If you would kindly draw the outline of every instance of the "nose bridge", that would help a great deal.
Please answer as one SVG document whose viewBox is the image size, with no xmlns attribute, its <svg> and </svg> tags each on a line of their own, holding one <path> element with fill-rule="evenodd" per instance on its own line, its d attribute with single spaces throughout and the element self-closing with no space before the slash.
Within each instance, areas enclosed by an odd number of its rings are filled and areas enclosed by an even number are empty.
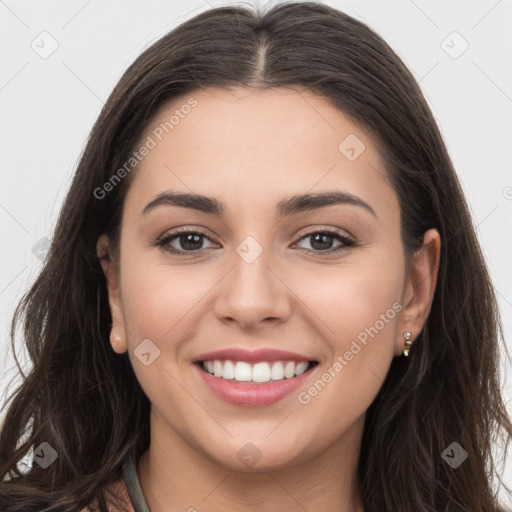
<svg viewBox="0 0 512 512">
<path fill-rule="evenodd" d="M 219 298 L 216 304 L 216 313 L 219 318 L 230 318 L 237 321 L 245 326 L 267 319 L 282 319 L 288 315 L 290 307 L 287 295 L 287 289 L 276 275 L 275 266 L 275 259 L 272 253 L 270 238 L 263 233 L 257 235 L 253 233 L 247 236 L 235 247 L 231 264 L 232 269 L 227 276 Z"/>
<path fill-rule="evenodd" d="M 231 286 L 232 286 L 232 292 L 248 305 L 252 304 L 253 307 L 259 305 L 261 307 L 269 303 L 272 297 L 276 296 L 276 287 L 275 278 L 270 269 L 273 260 L 268 237 L 263 240 L 263 235 L 259 235 L 248 235 L 236 246 L 233 261 L 234 269 Z M 261 240 L 261 244 L 256 238 L 256 236 Z"/>
</svg>

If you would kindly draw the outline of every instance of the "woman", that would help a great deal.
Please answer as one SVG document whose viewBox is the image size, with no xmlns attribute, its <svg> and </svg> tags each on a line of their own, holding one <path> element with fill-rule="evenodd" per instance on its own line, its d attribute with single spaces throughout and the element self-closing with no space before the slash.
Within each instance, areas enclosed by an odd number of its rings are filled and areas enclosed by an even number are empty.
<svg viewBox="0 0 512 512">
<path fill-rule="evenodd" d="M 0 509 L 7 511 L 147 510 L 159 511 L 298 510 L 365 512 L 503 511 L 490 485 L 495 469 L 491 448 L 498 436 L 508 444 L 512 429 L 501 395 L 498 376 L 500 325 L 496 300 L 461 188 L 435 121 L 414 78 L 386 43 L 366 25 L 318 2 L 280 4 L 263 13 L 240 7 L 221 7 L 199 14 L 160 39 L 130 66 L 111 95 L 93 129 L 62 210 L 47 260 L 37 281 L 17 309 L 12 330 L 21 321 L 34 368 L 11 398 L 0 438 Z M 17 464 L 31 451 L 32 466 L 24 472 Z"/>
</svg>

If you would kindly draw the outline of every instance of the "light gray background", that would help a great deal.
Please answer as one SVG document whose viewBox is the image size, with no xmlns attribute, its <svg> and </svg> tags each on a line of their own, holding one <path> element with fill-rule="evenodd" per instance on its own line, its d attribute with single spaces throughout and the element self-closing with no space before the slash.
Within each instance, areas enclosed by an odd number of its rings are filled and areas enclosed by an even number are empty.
<svg viewBox="0 0 512 512">
<path fill-rule="evenodd" d="M 33 0 L 0 0 L 0 44 L 2 51 L 0 74 L 0 129 L 2 185 L 0 189 L 0 238 L 1 242 L 0 295 L 0 404 L 5 403 L 7 384 L 17 375 L 8 337 L 9 322 L 15 305 L 39 271 L 42 260 L 32 251 L 36 243 L 44 251 L 44 237 L 51 237 L 57 215 L 90 129 L 108 95 L 124 70 L 147 46 L 179 23 L 210 7 L 237 3 L 233 2 L 168 0 L 128 1 L 69 0 L 65 2 Z M 405 0 L 324 1 L 364 21 L 377 31 L 402 58 L 417 78 L 435 115 L 464 188 L 499 298 L 507 344 L 512 345 L 512 78 L 512 0 L 439 0 L 433 1 Z M 506 401 L 510 404 L 512 368 L 503 356 L 502 382 Z M 506 484 L 512 485 L 512 464 L 510 456 L 504 471 Z M 19 359 L 26 362 L 24 350 L 17 348 Z M 44 54 L 59 44 L 53 55 Z"/>
</svg>

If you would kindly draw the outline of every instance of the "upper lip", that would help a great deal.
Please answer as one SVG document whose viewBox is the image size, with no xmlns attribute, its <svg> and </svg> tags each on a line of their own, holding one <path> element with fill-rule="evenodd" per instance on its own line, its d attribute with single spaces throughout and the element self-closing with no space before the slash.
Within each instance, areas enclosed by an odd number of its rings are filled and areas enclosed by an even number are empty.
<svg viewBox="0 0 512 512">
<path fill-rule="evenodd" d="M 221 360 L 227 360 L 242 361 L 252 363 L 271 361 L 306 361 L 304 362 L 314 361 L 314 359 L 295 353 L 287 351 L 268 348 L 263 348 L 255 350 L 249 350 L 241 348 L 229 348 L 209 352 L 199 355 L 194 362 L 204 361 Z"/>
</svg>

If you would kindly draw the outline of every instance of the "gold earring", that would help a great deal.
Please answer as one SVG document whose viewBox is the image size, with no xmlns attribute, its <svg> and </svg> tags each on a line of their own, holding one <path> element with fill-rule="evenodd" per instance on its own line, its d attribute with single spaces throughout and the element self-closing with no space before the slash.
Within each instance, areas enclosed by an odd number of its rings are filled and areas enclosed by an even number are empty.
<svg viewBox="0 0 512 512">
<path fill-rule="evenodd" d="M 410 332 L 404 332 L 403 335 L 405 342 L 406 347 L 404 350 L 403 354 L 407 357 L 409 354 L 409 350 L 412 344 L 411 337 L 412 339 L 412 333 Z"/>
</svg>

